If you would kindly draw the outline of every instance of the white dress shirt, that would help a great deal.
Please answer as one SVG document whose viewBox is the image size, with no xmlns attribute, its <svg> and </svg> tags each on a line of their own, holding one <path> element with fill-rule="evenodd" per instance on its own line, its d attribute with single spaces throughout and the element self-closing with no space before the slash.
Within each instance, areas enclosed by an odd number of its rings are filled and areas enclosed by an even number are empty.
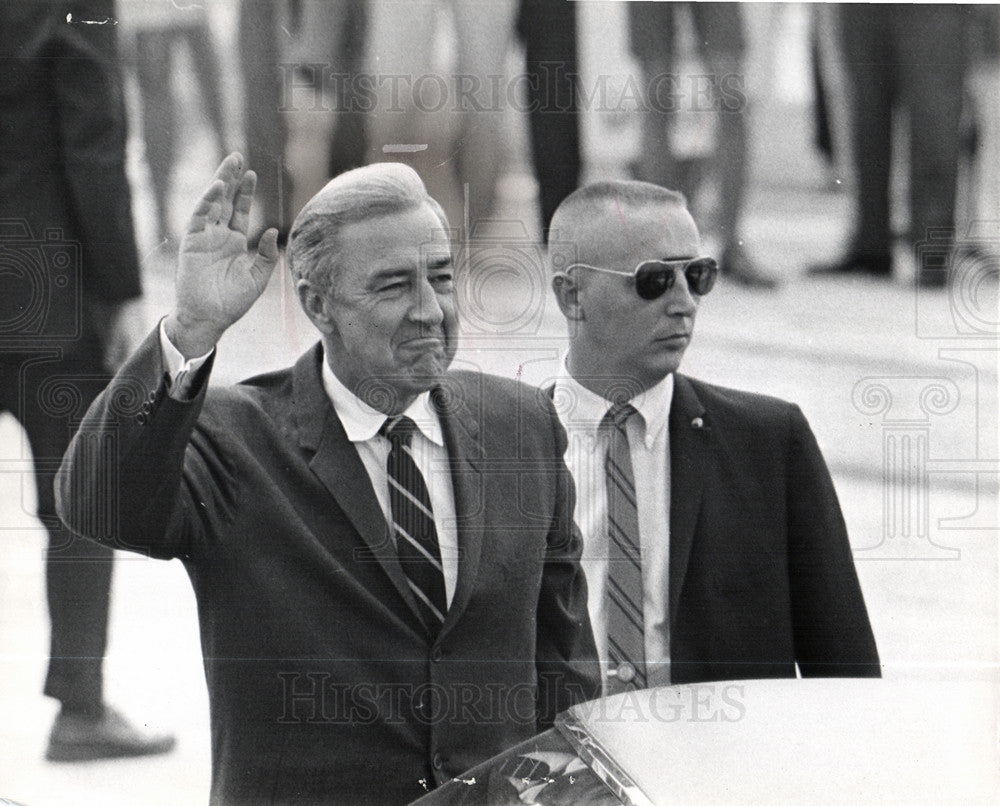
<svg viewBox="0 0 1000 806">
<path fill-rule="evenodd" d="M 403 413 L 414 421 L 418 429 L 411 441 L 411 454 L 427 485 L 440 547 L 446 596 L 449 607 L 453 598 L 458 574 L 458 554 L 457 523 L 449 458 L 438 416 L 431 403 L 428 391 L 419 396 Z M 352 393 L 337 377 L 324 359 L 322 363 L 322 381 L 324 389 L 342 423 L 348 438 L 354 445 L 368 474 L 391 533 L 391 504 L 388 481 L 387 462 L 390 445 L 388 438 L 378 433 L 388 416 L 369 406 Z M 171 377 L 171 396 L 183 398 L 191 378 L 212 354 L 186 360 L 166 336 L 163 320 L 160 325 L 160 342 L 165 367 Z"/>
<path fill-rule="evenodd" d="M 673 395 L 673 374 L 630 401 L 642 417 L 634 415 L 625 423 L 635 479 L 642 565 L 645 651 L 649 687 L 669 684 L 669 529 L 670 493 L 669 413 Z M 575 520 L 583 536 L 582 564 L 588 583 L 588 606 L 603 670 L 607 668 L 607 621 L 605 608 L 608 562 L 607 506 L 605 463 L 608 444 L 607 431 L 598 427 L 612 403 L 585 388 L 570 376 L 564 365 L 563 374 L 556 382 L 554 398 L 557 411 L 569 439 L 564 459 L 574 479 L 576 490 Z"/>
</svg>

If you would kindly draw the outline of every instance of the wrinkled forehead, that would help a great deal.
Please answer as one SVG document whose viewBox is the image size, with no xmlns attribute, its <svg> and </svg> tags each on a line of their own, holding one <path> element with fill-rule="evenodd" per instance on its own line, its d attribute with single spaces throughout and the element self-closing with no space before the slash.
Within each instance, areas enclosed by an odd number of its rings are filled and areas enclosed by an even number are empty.
<svg viewBox="0 0 1000 806">
<path fill-rule="evenodd" d="M 620 203 L 612 201 L 596 204 L 576 221 L 574 241 L 579 261 L 596 265 L 630 270 L 641 260 L 655 258 L 694 257 L 700 252 L 700 238 L 695 222 L 686 208 L 679 203 Z"/>
<path fill-rule="evenodd" d="M 340 255 L 341 271 L 350 266 L 346 273 L 358 280 L 367 275 L 388 270 L 411 271 L 434 268 L 451 260 L 451 246 L 448 234 L 432 205 L 423 203 L 400 210 L 382 213 L 343 225 L 340 235 L 341 246 Z"/>
</svg>

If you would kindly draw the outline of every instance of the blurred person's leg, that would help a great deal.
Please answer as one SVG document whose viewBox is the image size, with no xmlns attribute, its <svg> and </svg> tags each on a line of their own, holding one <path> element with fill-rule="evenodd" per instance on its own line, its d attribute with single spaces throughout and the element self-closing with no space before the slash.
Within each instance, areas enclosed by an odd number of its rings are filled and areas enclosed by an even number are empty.
<svg viewBox="0 0 1000 806">
<path fill-rule="evenodd" d="M 331 114 L 332 132 L 327 143 L 323 144 L 328 178 L 363 165 L 366 159 L 365 140 L 366 110 L 373 99 L 366 89 L 368 9 L 366 0 L 298 0 L 299 17 L 285 61 L 296 65 L 295 86 L 302 88 L 297 98 L 310 98 L 311 114 Z M 301 109 L 301 103 L 297 100 L 295 106 Z M 305 192 L 309 188 L 300 188 L 299 193 Z"/>
<path fill-rule="evenodd" d="M 975 105 L 979 134 L 974 170 L 974 197 L 971 204 L 971 222 L 979 222 L 985 242 L 979 246 L 995 256 L 1000 254 L 1000 166 L 1000 57 L 1000 36 L 992 44 L 993 50 L 984 54 L 970 71 L 969 86 Z M 1000 18 L 1000 7 L 993 7 L 992 11 Z M 1000 23 L 991 33 L 995 36 L 1000 32 Z"/>
<path fill-rule="evenodd" d="M 822 78 L 823 91 L 826 97 L 827 123 L 829 127 L 830 147 L 830 164 L 829 189 L 845 190 L 853 186 L 853 155 L 851 149 L 850 101 L 842 47 L 841 25 L 838 6 L 833 4 L 814 4 L 809 8 L 815 48 L 814 53 L 818 72 Z"/>
<path fill-rule="evenodd" d="M 24 427 L 32 453 L 37 494 L 37 516 L 48 533 L 45 568 L 46 592 L 51 625 L 49 660 L 43 693 L 59 701 L 61 707 L 50 736 L 46 756 L 50 761 L 82 761 L 163 753 L 174 747 L 172 736 L 150 735 L 134 727 L 104 701 L 103 664 L 107 643 L 113 551 L 69 532 L 56 516 L 53 483 L 55 473 L 74 431 L 75 423 L 109 378 L 99 361 L 100 345 L 92 332 L 60 358 L 63 348 L 17 352 L 10 350 L 0 352 L 0 411 L 9 410 Z"/>
<path fill-rule="evenodd" d="M 910 127 L 910 245 L 914 246 L 926 240 L 935 232 L 939 234 L 938 244 L 948 245 L 955 223 L 955 210 L 960 142 L 960 124 L 967 59 L 969 9 L 956 5 L 918 5 L 894 10 L 893 23 L 898 46 L 901 96 L 909 111 Z M 947 282 L 946 272 L 931 269 L 918 274 L 917 280 L 923 285 L 944 286 Z"/>
<path fill-rule="evenodd" d="M 169 210 L 169 194 L 174 157 L 175 119 L 176 112 L 172 83 L 172 49 L 174 32 L 160 27 L 137 31 L 135 37 L 136 72 L 142 111 L 142 128 L 147 163 L 149 167 L 157 225 L 157 237 L 161 243 L 172 238 Z"/>
<path fill-rule="evenodd" d="M 204 110 L 211 126 L 219 161 L 227 154 L 219 60 L 214 38 L 205 18 L 196 24 L 184 27 L 179 32 L 186 40 L 192 56 L 192 64 L 199 88 Z"/>
<path fill-rule="evenodd" d="M 813 91 L 812 111 L 813 115 L 814 145 L 828 166 L 833 164 L 835 159 L 835 148 L 832 134 L 829 93 L 827 87 L 827 77 L 824 72 L 820 47 L 820 34 L 817 16 L 811 12 L 809 36 L 809 54 L 810 78 Z"/>
<path fill-rule="evenodd" d="M 742 245 L 740 227 L 748 174 L 748 94 L 744 85 L 744 55 L 746 50 L 743 11 L 739 3 L 691 3 L 696 38 L 702 58 L 708 69 L 718 124 L 716 153 L 712 163 L 718 190 L 717 227 L 722 240 L 720 272 L 743 285 L 770 289 L 778 284 L 776 278 L 764 271 L 751 260 Z"/>
<path fill-rule="evenodd" d="M 456 138 L 459 182 L 462 186 L 464 196 L 467 185 L 470 223 L 473 228 L 477 220 L 488 219 L 494 213 L 497 186 L 507 153 L 504 108 L 507 99 L 491 90 L 492 86 L 508 87 L 506 61 L 517 13 L 517 0 L 453 0 L 456 21 L 457 55 L 455 86 L 456 111 L 460 120 L 460 128 Z"/>
<path fill-rule="evenodd" d="M 896 49 L 890 24 L 891 6 L 860 4 L 838 5 L 840 45 L 844 63 L 846 93 L 850 108 L 851 154 L 854 171 L 854 218 L 851 235 L 844 256 L 831 263 L 811 266 L 807 273 L 818 276 L 859 274 L 889 279 L 892 272 L 892 250 L 890 188 L 893 111 L 897 100 Z"/>
<path fill-rule="evenodd" d="M 676 114 L 677 94 L 679 87 L 673 57 L 676 36 L 675 7 L 673 3 L 628 3 L 630 38 L 631 48 L 642 69 L 642 85 L 646 91 L 641 120 L 641 139 L 640 154 L 632 170 L 637 179 L 681 191 L 691 200 L 698 189 L 683 179 L 690 177 L 688 172 L 680 172 L 672 150 L 671 132 Z"/>
<path fill-rule="evenodd" d="M 855 187 L 855 229 L 849 252 L 847 269 L 870 274 L 887 276 L 891 274 L 891 225 L 890 190 L 892 125 L 898 92 L 895 62 L 899 55 L 891 34 L 889 22 L 890 7 L 864 4 L 841 5 L 842 38 L 851 107 L 852 149 L 856 172 Z"/>
<path fill-rule="evenodd" d="M 530 134 L 535 175 L 539 185 L 539 198 L 543 232 L 547 241 L 549 222 L 559 203 L 578 186 L 582 163 L 579 116 L 574 80 L 579 74 L 577 50 L 576 11 L 574 3 L 557 0 L 521 0 L 517 29 L 525 44 Z"/>
<path fill-rule="evenodd" d="M 255 209 L 261 210 L 261 220 L 253 225 L 251 241 L 269 227 L 277 227 L 282 236 L 286 235 L 292 221 L 290 176 L 286 166 L 285 151 L 287 139 L 287 124 L 281 111 L 283 86 L 279 65 L 280 57 L 278 19 L 280 5 L 272 0 L 242 0 L 240 7 L 239 32 L 239 48 L 244 89 L 244 124 L 248 166 L 256 172 L 258 178 L 255 197 Z"/>
<path fill-rule="evenodd" d="M 46 557 L 46 587 L 51 623 L 50 661 L 44 690 L 45 694 L 59 700 L 64 710 L 87 716 L 99 716 L 103 709 L 103 659 L 106 652 L 113 553 L 110 549 L 74 535 L 61 524 L 55 512 L 53 481 L 55 473 L 72 435 L 68 412 L 59 413 L 58 407 L 53 407 L 53 393 L 61 392 L 83 413 L 97 389 L 74 379 L 81 376 L 102 376 L 105 372 L 91 361 L 80 358 L 74 361 L 35 360 L 23 366 L 19 384 L 22 390 L 24 407 L 18 415 L 27 434 L 34 458 L 38 517 L 48 531 L 49 539 Z M 60 386 L 56 390 L 46 385 L 54 382 Z"/>
<path fill-rule="evenodd" d="M 332 55 L 331 68 L 335 74 L 345 76 L 342 96 L 337 98 L 334 131 L 330 149 L 329 174 L 334 176 L 344 171 L 364 164 L 366 148 L 364 98 L 362 88 L 357 85 L 356 77 L 364 72 L 367 61 L 366 45 L 368 40 L 369 13 L 367 0 L 339 0 L 338 2 L 324 3 L 336 15 L 340 28 Z"/>
<path fill-rule="evenodd" d="M 376 109 L 367 116 L 368 162 L 397 161 L 410 165 L 420 174 L 430 194 L 442 204 L 453 230 L 462 226 L 464 204 L 455 171 L 455 132 L 457 128 L 452 80 L 440 67 L 448 60 L 434 48 L 440 42 L 438 26 L 442 24 L 441 14 L 450 13 L 434 0 L 414 0 L 403 5 L 396 0 L 370 0 L 369 59 L 376 77 Z"/>
</svg>

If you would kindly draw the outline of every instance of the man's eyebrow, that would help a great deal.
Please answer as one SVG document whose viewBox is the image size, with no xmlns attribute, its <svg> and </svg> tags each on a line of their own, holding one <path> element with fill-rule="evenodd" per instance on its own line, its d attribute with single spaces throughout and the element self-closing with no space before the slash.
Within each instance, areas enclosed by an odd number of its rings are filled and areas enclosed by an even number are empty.
<svg viewBox="0 0 1000 806">
<path fill-rule="evenodd" d="M 387 280 L 399 278 L 405 278 L 412 274 L 413 269 L 401 266 L 394 266 L 379 270 L 370 275 L 370 283 L 376 283 Z"/>
<path fill-rule="evenodd" d="M 452 264 L 452 259 L 450 255 L 440 255 L 442 256 L 432 257 L 428 260 L 427 269 L 429 271 L 440 269 L 449 268 Z"/>
</svg>

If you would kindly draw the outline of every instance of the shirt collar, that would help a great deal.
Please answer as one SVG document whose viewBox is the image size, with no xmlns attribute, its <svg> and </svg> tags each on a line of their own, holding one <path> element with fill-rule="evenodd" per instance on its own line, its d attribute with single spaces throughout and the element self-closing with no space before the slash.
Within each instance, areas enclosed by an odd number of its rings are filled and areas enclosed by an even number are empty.
<svg viewBox="0 0 1000 806">
<path fill-rule="evenodd" d="M 365 442 L 376 436 L 388 416 L 368 405 L 347 388 L 337 377 L 328 363 L 324 354 L 321 367 L 323 387 L 341 422 L 348 438 L 352 442 Z M 434 444 L 440 446 L 444 445 L 442 430 L 437 414 L 431 402 L 429 392 L 422 392 L 403 413 L 412 419 L 421 433 Z"/>
<path fill-rule="evenodd" d="M 556 380 L 554 399 L 560 418 L 566 428 L 596 430 L 613 403 L 583 386 L 570 375 L 564 357 L 561 376 Z M 668 425 L 674 387 L 674 376 L 672 372 L 655 385 L 636 396 L 629 401 L 642 416 L 645 424 L 644 442 L 647 449 L 651 449 L 658 437 Z"/>
</svg>

